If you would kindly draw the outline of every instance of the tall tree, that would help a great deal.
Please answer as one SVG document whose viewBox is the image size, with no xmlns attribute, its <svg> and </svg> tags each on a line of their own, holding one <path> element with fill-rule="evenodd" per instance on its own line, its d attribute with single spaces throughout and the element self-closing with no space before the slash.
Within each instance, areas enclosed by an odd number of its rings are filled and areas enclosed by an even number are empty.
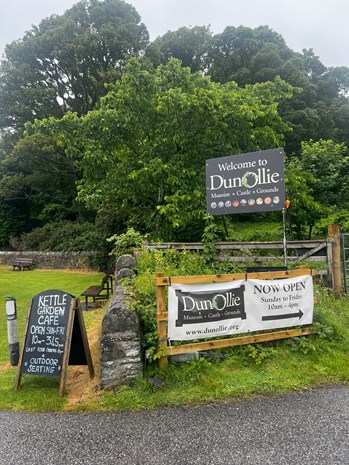
<svg viewBox="0 0 349 465">
<path fill-rule="evenodd" d="M 261 26 L 255 29 L 241 26 L 237 27 L 227 26 L 222 33 L 214 36 L 212 46 L 209 52 L 209 72 L 213 80 L 223 83 L 234 80 L 241 84 L 260 82 L 272 79 L 279 73 L 280 64 L 292 57 L 292 51 L 287 46 L 282 36 L 273 31 L 268 26 Z M 254 72 L 264 69 L 268 70 L 273 69 L 272 77 L 269 70 L 266 77 L 256 77 Z M 243 82 L 239 82 L 239 76 Z"/>
<path fill-rule="evenodd" d="M 26 121 L 52 116 L 60 117 L 68 110 L 83 114 L 92 109 L 101 95 L 105 94 L 104 84 L 119 77 L 127 59 L 143 50 L 148 42 L 148 32 L 134 7 L 119 0 L 82 0 L 60 16 L 54 15 L 41 21 L 38 26 L 34 26 L 20 39 L 6 46 L 5 57 L 0 64 L 0 128 L 15 130 L 21 129 Z"/>
<path fill-rule="evenodd" d="M 13 223 L 12 219 L 19 218 L 15 234 L 21 229 L 26 230 L 50 217 L 54 219 L 80 216 L 79 205 L 74 201 L 79 174 L 72 163 L 72 158 L 65 155 L 55 142 L 47 138 L 23 135 L 25 124 L 34 120 L 50 117 L 60 118 L 69 110 L 81 115 L 94 108 L 100 97 L 107 92 L 105 84 L 119 79 L 129 57 L 142 53 L 148 43 L 148 32 L 135 8 L 120 0 L 82 0 L 60 16 L 54 15 L 43 20 L 26 33 L 23 38 L 6 46 L 5 55 L 0 64 L 0 199 L 10 218 L 8 224 Z M 5 223 L 0 223 L 0 237 L 8 237 L 9 227 L 1 236 L 1 231 Z"/>
<path fill-rule="evenodd" d="M 119 83 L 110 87 L 108 95 L 103 99 L 99 108 L 80 118 L 69 113 L 60 121 L 53 119 L 36 123 L 33 128 L 46 134 L 56 134 L 56 138 L 65 142 L 66 149 L 74 147 L 84 153 L 80 164 L 84 177 L 79 187 L 79 198 L 96 208 L 109 207 L 115 209 L 121 229 L 127 226 L 150 232 L 158 239 L 178 239 L 178 231 L 185 230 L 187 239 L 197 239 L 201 237 L 203 225 L 202 219 L 205 212 L 205 159 L 232 153 L 240 153 L 277 146 L 281 143 L 286 127 L 277 113 L 277 101 L 290 95 L 291 87 L 279 79 L 272 83 L 258 84 L 241 89 L 234 82 L 223 85 L 215 83 L 200 73 L 191 73 L 189 68 L 183 68 L 178 60 L 174 60 L 152 72 L 145 70 L 134 59 L 128 67 Z"/>
<path fill-rule="evenodd" d="M 179 59 L 184 67 L 190 67 L 192 72 L 203 71 L 207 70 L 208 63 L 207 58 L 208 52 L 211 46 L 212 40 L 212 34 L 208 26 L 196 26 L 190 28 L 186 27 L 182 27 L 175 31 L 170 31 L 154 40 L 147 50 L 146 54 L 156 67 L 161 64 L 166 64 L 172 58 Z"/>
<path fill-rule="evenodd" d="M 302 142 L 302 151 L 300 159 L 291 161 L 287 165 L 287 185 L 288 195 L 291 201 L 291 206 L 289 213 L 291 228 L 298 238 L 304 238 L 307 229 L 307 235 L 310 240 L 314 226 L 319 219 L 326 217 L 332 212 L 338 214 L 347 208 L 349 197 L 349 159 L 348 148 L 343 144 L 337 144 L 331 140 Z"/>
</svg>

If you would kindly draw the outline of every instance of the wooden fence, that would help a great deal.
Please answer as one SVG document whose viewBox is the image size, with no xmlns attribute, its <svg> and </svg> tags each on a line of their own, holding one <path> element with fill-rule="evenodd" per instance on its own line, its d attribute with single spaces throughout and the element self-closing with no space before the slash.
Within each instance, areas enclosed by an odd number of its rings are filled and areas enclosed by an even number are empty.
<svg viewBox="0 0 349 465">
<path fill-rule="evenodd" d="M 318 270 L 317 274 L 320 278 L 323 274 L 328 274 L 328 287 L 338 293 L 342 292 L 343 288 L 341 264 L 340 237 L 340 230 L 338 225 L 329 225 L 327 239 L 320 240 L 300 241 L 287 241 L 287 252 L 293 251 L 294 253 L 287 256 L 287 263 L 298 264 L 304 261 L 323 262 L 327 264 L 326 270 Z M 256 250 L 278 250 L 282 253 L 284 249 L 284 243 L 281 241 L 272 241 L 268 242 L 219 242 L 214 245 L 219 252 L 219 261 L 228 261 L 240 263 L 263 263 L 284 261 L 283 254 L 277 256 L 265 255 L 252 255 L 247 251 Z M 147 243 L 143 246 L 149 250 L 163 250 L 167 249 L 182 250 L 203 250 L 205 245 L 201 242 L 193 242 L 189 243 Z"/>
<path fill-rule="evenodd" d="M 242 254 L 241 251 L 254 250 L 278 250 L 283 251 L 284 245 L 282 241 L 270 241 L 268 242 L 218 242 L 214 245 L 220 253 L 219 258 L 221 261 L 246 262 L 254 262 L 258 263 L 262 262 L 283 260 L 283 256 L 260 256 L 256 255 Z M 294 250 L 296 253 L 292 255 L 288 255 L 287 260 L 293 263 L 299 263 L 307 259 L 314 261 L 327 261 L 327 248 L 330 246 L 328 240 L 314 240 L 312 241 L 291 241 L 287 242 L 287 251 Z M 162 250 L 166 249 L 183 250 L 203 250 L 205 245 L 201 242 L 193 242 L 189 243 L 146 243 L 144 247 L 150 250 Z M 240 252 L 240 255 L 227 255 L 235 251 Z"/>
<path fill-rule="evenodd" d="M 316 275 L 315 271 L 302 267 L 298 270 L 231 274 L 213 275 L 191 276 L 165 277 L 163 273 L 157 273 L 155 282 L 156 286 L 156 291 L 157 323 L 159 339 L 158 353 L 160 357 L 160 368 L 165 368 L 168 363 L 168 356 L 173 355 L 205 350 L 250 344 L 312 334 L 312 329 L 308 327 L 269 332 L 252 335 L 215 340 L 185 344 L 173 347 L 168 345 L 168 337 L 167 328 L 168 314 L 166 304 L 166 287 L 172 284 L 186 284 L 213 283 L 233 281 L 244 279 L 267 279 L 288 278 L 305 275 Z"/>
</svg>

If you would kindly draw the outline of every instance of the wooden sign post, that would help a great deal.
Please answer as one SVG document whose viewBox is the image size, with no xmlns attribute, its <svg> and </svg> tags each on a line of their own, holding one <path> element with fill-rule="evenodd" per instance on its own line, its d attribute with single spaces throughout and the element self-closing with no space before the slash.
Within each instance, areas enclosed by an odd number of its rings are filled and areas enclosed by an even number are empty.
<svg viewBox="0 0 349 465">
<path fill-rule="evenodd" d="M 158 354 L 161 369 L 166 368 L 169 356 L 199 351 L 257 343 L 313 334 L 312 328 L 314 296 L 311 278 L 316 272 L 305 267 L 298 270 L 211 275 L 166 277 L 163 273 L 156 273 L 157 324 L 159 337 Z M 174 346 L 167 343 L 171 340 L 176 341 L 191 341 L 200 339 L 210 339 L 200 342 L 189 342 Z M 169 305 L 167 310 L 165 299 L 165 286 L 169 286 Z M 258 334 L 248 334 L 249 332 L 262 332 Z M 197 285 L 190 290 L 189 285 Z M 245 332 L 246 336 L 236 336 Z"/>
<path fill-rule="evenodd" d="M 64 396 L 68 365 L 88 365 L 90 377 L 95 376 L 85 327 L 79 300 L 70 294 L 59 290 L 46 290 L 32 298 L 29 307 L 24 339 L 15 386 L 15 390 L 18 390 L 22 375 L 46 376 L 60 378 L 59 396 Z"/>
</svg>

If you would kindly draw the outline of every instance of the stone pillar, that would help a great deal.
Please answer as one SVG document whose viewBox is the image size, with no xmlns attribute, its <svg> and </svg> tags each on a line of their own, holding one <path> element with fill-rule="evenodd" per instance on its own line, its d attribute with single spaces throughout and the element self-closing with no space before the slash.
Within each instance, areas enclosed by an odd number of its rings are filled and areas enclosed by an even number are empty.
<svg viewBox="0 0 349 465">
<path fill-rule="evenodd" d="M 129 308 L 123 288 L 119 285 L 116 285 L 114 296 L 110 303 L 109 308 L 102 321 L 101 347 L 100 380 L 101 389 L 111 389 L 123 384 L 129 384 L 136 378 L 142 375 L 142 363 L 140 337 L 140 326 L 137 314 Z"/>
<path fill-rule="evenodd" d="M 116 262 L 116 276 L 115 280 L 116 284 L 122 279 L 124 278 L 131 277 L 133 274 L 136 267 L 136 261 L 134 257 L 132 255 L 128 254 L 124 254 L 124 255 L 119 256 Z"/>
</svg>

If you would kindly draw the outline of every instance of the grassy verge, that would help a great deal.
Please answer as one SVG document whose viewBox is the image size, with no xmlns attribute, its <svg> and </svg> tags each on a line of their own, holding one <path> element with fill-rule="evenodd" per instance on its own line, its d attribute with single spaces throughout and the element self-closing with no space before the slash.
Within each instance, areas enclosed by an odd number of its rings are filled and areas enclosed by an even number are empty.
<svg viewBox="0 0 349 465">
<path fill-rule="evenodd" d="M 349 383 L 348 353 L 349 349 L 349 301 L 347 297 L 335 300 L 324 289 L 316 288 L 318 303 L 315 309 L 315 323 L 316 335 L 257 345 L 226 349 L 220 352 L 214 352 L 194 362 L 182 364 L 170 364 L 165 372 L 159 373 L 155 364 L 147 366 L 145 376 L 137 381 L 132 387 L 124 386 L 113 392 L 101 392 L 98 388 L 99 330 L 106 307 L 83 313 L 85 320 L 97 377 L 93 381 L 89 379 L 87 367 L 69 367 L 67 383 L 67 395 L 62 399 L 58 397 L 59 380 L 30 376 L 23 376 L 20 390 L 16 393 L 13 389 L 17 369 L 8 366 L 5 311 L 0 312 L 0 409 L 10 409 L 20 411 L 83 411 L 134 410 L 186 404 L 196 404 L 233 398 L 269 394 L 278 394 L 328 383 Z M 79 296 L 82 290 L 100 280 L 99 276 L 85 273 L 35 271 L 14 273 L 4 268 L 0 268 L 1 299 L 10 294 L 17 298 L 20 330 L 20 339 L 22 344 L 24 323 L 30 298 L 44 289 L 58 288 Z M 154 281 L 149 274 L 146 279 L 150 286 Z M 145 287 L 145 277 L 139 279 Z"/>
</svg>

